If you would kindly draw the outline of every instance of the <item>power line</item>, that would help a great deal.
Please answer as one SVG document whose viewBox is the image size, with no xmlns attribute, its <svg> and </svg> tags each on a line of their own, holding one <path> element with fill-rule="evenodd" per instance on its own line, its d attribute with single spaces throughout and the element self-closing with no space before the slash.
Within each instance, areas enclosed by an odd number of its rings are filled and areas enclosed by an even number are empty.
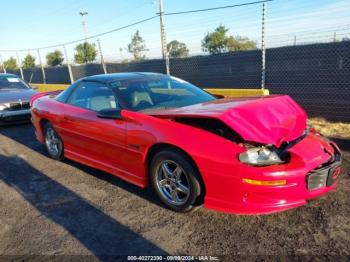
<svg viewBox="0 0 350 262">
<path fill-rule="evenodd" d="M 34 51 L 38 49 L 46 49 L 59 47 L 63 45 L 68 45 L 81 42 L 84 41 L 102 36 L 108 34 L 128 28 L 157 18 L 161 14 L 157 13 L 155 14 L 157 15 L 144 19 L 140 20 L 136 22 L 120 27 L 101 33 L 93 35 L 84 39 L 80 39 L 68 42 L 53 45 L 33 48 L 24 49 L 20 50 L 0 50 L 2 52 L 27 52 Z M 217 10 L 223 9 L 230 8 L 245 6 L 254 5 L 267 2 L 271 2 L 275 0 L 260 0 L 262 1 L 257 1 L 238 4 L 234 5 L 230 5 L 210 8 L 193 10 L 189 10 L 185 11 L 169 13 L 164 13 L 164 15 L 177 15 L 190 13 L 201 12 Z"/>
<path fill-rule="evenodd" d="M 63 18 L 66 14 L 66 10 L 73 10 L 78 3 L 78 5 L 84 0 L 80 0 L 73 3 L 54 10 L 50 12 L 45 12 L 37 14 L 36 16 L 41 18 L 35 20 L 31 19 L 27 21 L 22 22 L 21 30 L 22 29 L 28 30 L 31 29 L 37 25 L 44 23 L 46 20 L 47 22 L 47 18 L 52 18 L 58 15 Z"/>
<path fill-rule="evenodd" d="M 191 10 L 175 12 L 168 13 L 164 13 L 164 15 L 169 15 L 167 16 L 173 15 L 177 15 L 184 14 L 201 12 L 217 10 L 222 9 L 232 8 L 237 7 L 245 6 L 258 4 L 267 2 L 271 2 L 275 0 L 261 0 L 263 1 L 258 1 L 245 3 L 233 5 L 229 5 L 225 6 L 217 7 L 203 9 Z M 157 14 L 159 14 L 158 12 Z"/>
<path fill-rule="evenodd" d="M 150 17 L 124 26 L 107 31 L 102 33 L 96 34 L 86 38 L 86 40 L 92 39 L 95 38 L 108 34 L 137 25 L 154 19 L 158 17 L 159 17 L 159 15 L 155 15 L 155 16 Z M 68 45 L 85 41 L 85 37 L 84 39 L 80 39 L 72 41 L 54 45 L 41 47 L 37 48 L 24 49 L 20 50 L 0 50 L 2 52 L 17 52 L 15 51 L 22 52 L 27 52 L 39 49 L 46 49 L 58 47 L 65 45 Z"/>
</svg>

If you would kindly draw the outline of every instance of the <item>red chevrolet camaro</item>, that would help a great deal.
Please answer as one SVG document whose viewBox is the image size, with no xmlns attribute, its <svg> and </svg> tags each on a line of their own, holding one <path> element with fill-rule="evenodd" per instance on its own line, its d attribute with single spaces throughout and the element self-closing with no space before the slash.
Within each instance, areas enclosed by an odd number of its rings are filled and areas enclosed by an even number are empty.
<svg viewBox="0 0 350 262">
<path fill-rule="evenodd" d="M 187 211 L 204 201 L 205 207 L 230 213 L 247 214 L 260 214 L 280 211 L 303 205 L 310 199 L 323 195 L 336 187 L 340 174 L 341 154 L 337 145 L 319 134 L 315 130 L 307 128 L 305 112 L 288 95 L 247 98 L 217 98 L 187 82 L 177 78 L 153 73 L 120 73 L 87 77 L 78 81 L 57 95 L 44 93 L 35 95 L 31 102 L 32 121 L 35 127 L 38 140 L 45 144 L 49 155 L 53 158 L 59 160 L 65 157 L 110 173 L 141 187 L 147 187 L 150 183 L 164 204 L 176 211 Z"/>
</svg>

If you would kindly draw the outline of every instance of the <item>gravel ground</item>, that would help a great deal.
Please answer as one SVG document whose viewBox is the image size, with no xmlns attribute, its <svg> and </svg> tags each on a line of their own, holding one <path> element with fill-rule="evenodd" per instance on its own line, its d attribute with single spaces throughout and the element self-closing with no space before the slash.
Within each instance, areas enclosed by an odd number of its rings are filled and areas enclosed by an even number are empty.
<svg viewBox="0 0 350 262">
<path fill-rule="evenodd" d="M 35 140 L 33 128 L 29 125 L 2 127 L 0 131 L 0 255 L 90 255 L 94 259 L 108 260 L 106 255 L 190 255 L 226 255 L 218 258 L 233 259 L 233 255 L 262 255 L 284 256 L 303 255 L 350 255 L 350 207 L 349 203 L 350 185 L 350 175 L 344 175 L 337 190 L 302 207 L 281 213 L 262 216 L 242 216 L 219 213 L 201 208 L 189 214 L 179 214 L 163 208 L 151 190 L 138 188 L 108 174 L 78 164 L 68 160 L 57 162 L 47 157 L 43 146 Z M 350 173 L 350 140 L 336 139 L 344 152 L 344 172 Z"/>
</svg>

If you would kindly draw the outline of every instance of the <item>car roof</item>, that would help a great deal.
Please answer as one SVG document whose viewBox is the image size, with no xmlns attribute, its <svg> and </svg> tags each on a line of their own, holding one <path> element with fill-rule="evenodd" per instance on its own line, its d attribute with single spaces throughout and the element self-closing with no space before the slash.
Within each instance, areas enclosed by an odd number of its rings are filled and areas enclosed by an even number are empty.
<svg viewBox="0 0 350 262">
<path fill-rule="evenodd" d="M 103 74 L 95 75 L 86 77 L 82 79 L 83 81 L 86 80 L 94 81 L 105 82 L 105 83 L 118 80 L 122 80 L 133 79 L 142 77 L 147 76 L 164 76 L 164 74 L 147 72 L 128 72 L 126 73 L 119 73 Z"/>
<path fill-rule="evenodd" d="M 0 78 L 14 77 L 18 78 L 18 76 L 14 74 L 10 74 L 6 73 L 7 74 L 3 73 L 0 73 Z"/>
</svg>

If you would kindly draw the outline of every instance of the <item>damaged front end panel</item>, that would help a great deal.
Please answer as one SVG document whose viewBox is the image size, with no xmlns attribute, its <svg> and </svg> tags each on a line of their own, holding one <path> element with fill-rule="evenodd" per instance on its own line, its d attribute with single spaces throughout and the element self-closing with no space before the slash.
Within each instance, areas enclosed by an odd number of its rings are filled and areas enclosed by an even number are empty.
<svg viewBox="0 0 350 262">
<path fill-rule="evenodd" d="M 233 142 L 238 143 L 243 142 L 243 140 L 240 135 L 235 132 L 223 122 L 217 119 L 211 118 L 199 118 L 189 117 L 186 117 L 182 118 L 177 118 L 173 119 L 174 121 L 201 129 L 207 131 L 224 138 Z"/>
</svg>

